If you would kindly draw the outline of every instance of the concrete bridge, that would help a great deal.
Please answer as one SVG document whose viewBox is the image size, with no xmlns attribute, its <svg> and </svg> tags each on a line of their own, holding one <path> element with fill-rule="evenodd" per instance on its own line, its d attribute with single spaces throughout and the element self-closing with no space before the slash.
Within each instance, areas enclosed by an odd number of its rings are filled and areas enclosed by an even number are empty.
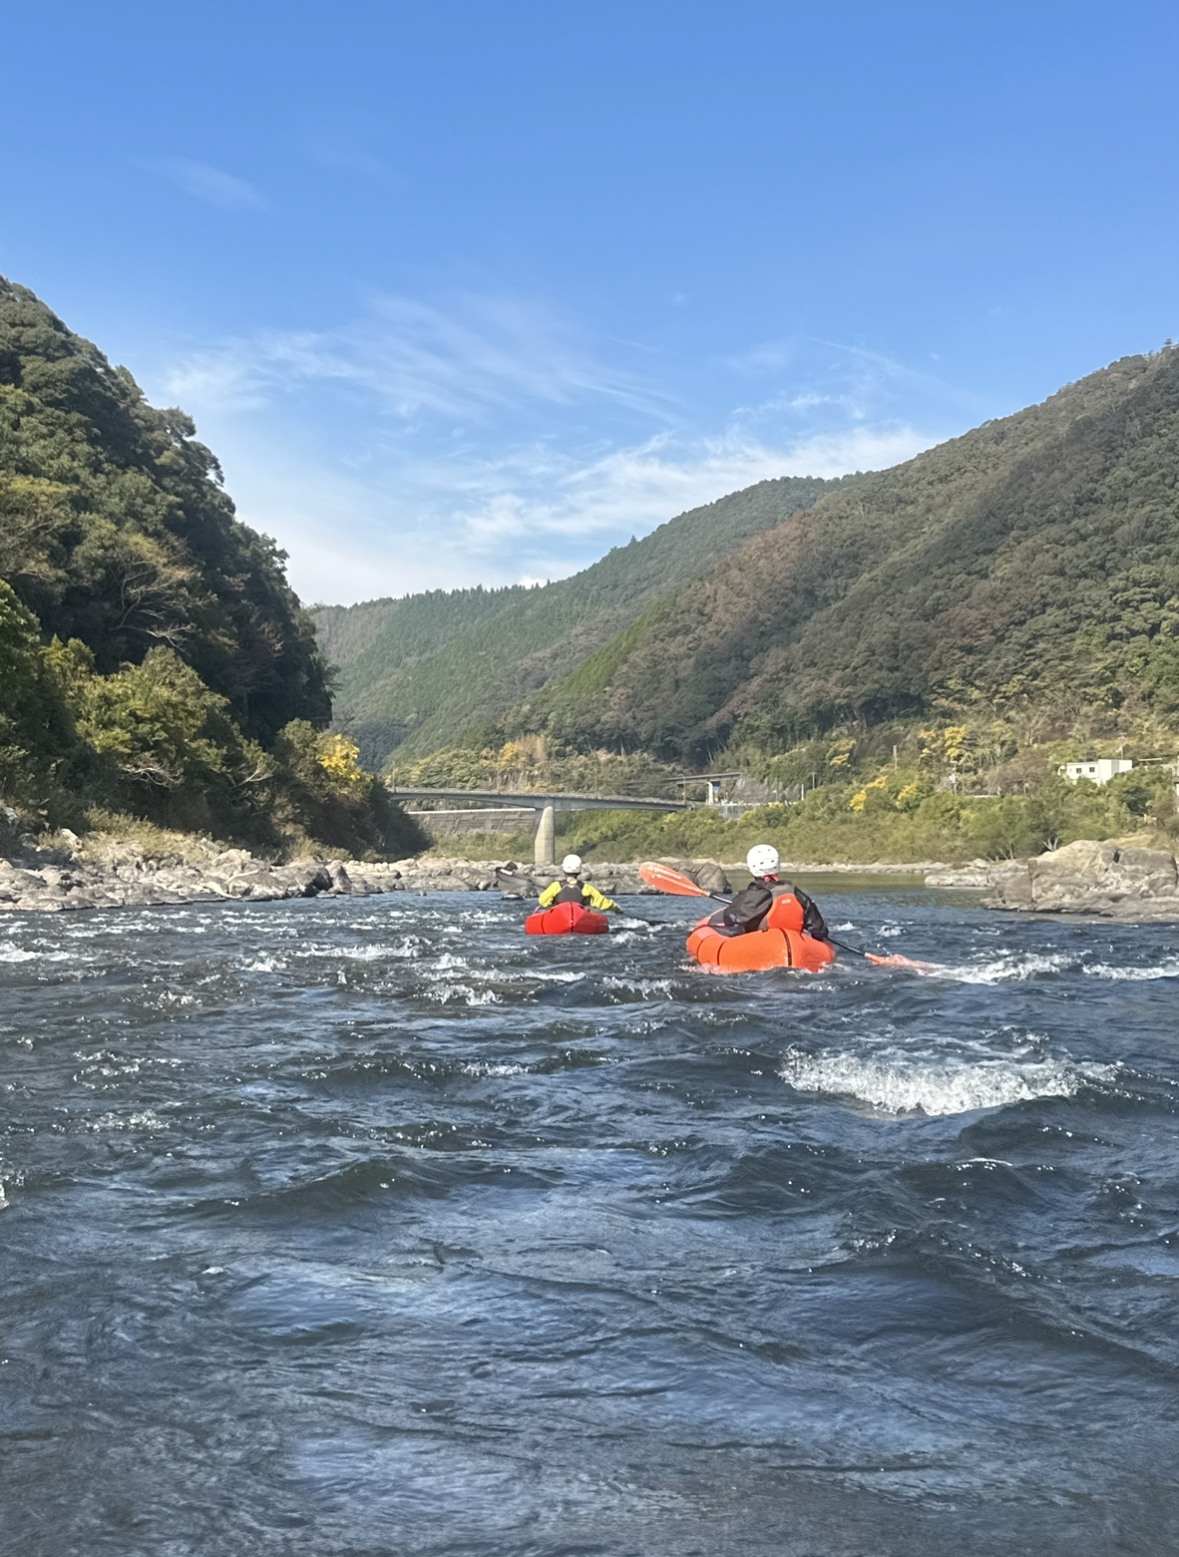
<svg viewBox="0 0 1179 1557">
<path fill-rule="evenodd" d="M 534 813 L 534 865 L 550 865 L 555 863 L 555 814 L 557 810 L 570 811 L 593 809 L 627 809 L 669 812 L 683 811 L 700 808 L 700 802 L 653 797 L 611 796 L 565 793 L 512 792 L 481 789 L 418 787 L 391 783 L 387 786 L 392 797 L 399 800 L 447 800 L 467 802 L 476 807 L 494 807 L 531 808 Z"/>
</svg>

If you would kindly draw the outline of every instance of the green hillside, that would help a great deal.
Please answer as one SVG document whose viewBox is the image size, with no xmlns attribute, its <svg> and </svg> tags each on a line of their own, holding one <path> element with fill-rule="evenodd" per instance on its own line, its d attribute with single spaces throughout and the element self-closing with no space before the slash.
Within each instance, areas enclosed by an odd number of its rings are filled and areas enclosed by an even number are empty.
<svg viewBox="0 0 1179 1557">
<path fill-rule="evenodd" d="M 0 278 L 0 572 L 48 634 L 87 642 L 102 673 L 142 659 L 152 646 L 168 645 L 229 703 L 246 732 L 270 738 L 294 716 L 323 722 L 329 714 L 324 662 L 317 651 L 312 621 L 287 584 L 275 544 L 236 521 L 215 457 L 194 438 L 195 428 L 183 411 L 150 408 L 126 368 L 112 367 L 92 344 L 75 335 L 33 294 Z"/>
<path fill-rule="evenodd" d="M 151 408 L 126 368 L 114 367 L 30 292 L 0 278 L 0 800 L 22 812 L 27 826 L 66 821 L 80 827 L 94 808 L 183 828 L 196 828 L 279 850 L 313 838 L 340 848 L 381 850 L 414 831 L 337 736 L 322 733 L 330 715 L 326 663 L 316 647 L 313 622 L 288 585 L 275 544 L 237 521 L 216 461 L 183 411 Z"/>
<path fill-rule="evenodd" d="M 700 763 L 734 742 L 769 755 L 833 730 L 865 731 L 884 723 L 959 718 L 1006 723 L 1025 744 L 1075 733 L 1129 733 L 1179 715 L 1179 348 L 1124 360 L 1011 417 L 991 422 L 889 471 L 867 475 L 720 560 L 707 574 L 659 597 L 624 633 L 519 706 L 504 728 L 510 733 L 542 730 L 569 749 L 644 749 L 667 760 Z"/>
<path fill-rule="evenodd" d="M 335 705 L 335 721 L 359 741 L 364 761 L 376 766 L 397 748 L 400 757 L 419 756 L 452 741 L 461 732 L 493 723 L 537 688 L 568 673 L 638 615 L 653 597 L 696 576 L 742 543 L 859 478 L 784 478 L 765 482 L 679 516 L 567 580 L 544 586 L 438 592 L 346 608 L 320 607 L 317 620 L 326 655 L 341 671 Z"/>
</svg>

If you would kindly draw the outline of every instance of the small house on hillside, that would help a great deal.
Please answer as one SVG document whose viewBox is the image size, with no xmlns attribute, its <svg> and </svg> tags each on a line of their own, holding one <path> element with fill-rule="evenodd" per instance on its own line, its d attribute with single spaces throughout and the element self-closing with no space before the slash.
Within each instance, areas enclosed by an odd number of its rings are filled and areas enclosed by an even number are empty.
<svg viewBox="0 0 1179 1557">
<path fill-rule="evenodd" d="M 1096 758 L 1088 760 L 1064 763 L 1059 771 L 1072 784 L 1081 779 L 1086 779 L 1099 786 L 1107 784 L 1111 779 L 1119 774 L 1130 771 L 1134 765 L 1132 760 L 1121 758 Z"/>
</svg>

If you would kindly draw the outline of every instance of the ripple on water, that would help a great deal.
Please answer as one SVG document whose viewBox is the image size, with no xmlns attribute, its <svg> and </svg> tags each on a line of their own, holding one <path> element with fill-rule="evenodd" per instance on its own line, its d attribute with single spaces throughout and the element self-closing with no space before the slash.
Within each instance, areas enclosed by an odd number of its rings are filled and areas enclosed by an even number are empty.
<svg viewBox="0 0 1179 1557">
<path fill-rule="evenodd" d="M 4 1216 L 3 1414 L 5 1538 L 24 1557 L 85 1553 L 350 1557 L 361 1551 L 494 1557 L 640 1551 L 647 1557 L 849 1557 L 997 1557 L 1015 1550 L 1073 1557 L 1179 1550 L 1179 1433 L 1173 1397 L 1179 1090 L 1173 930 L 1009 919 L 888 885 L 834 904 L 859 939 L 946 964 L 925 980 L 848 958 L 820 979 L 779 973 L 711 978 L 683 961 L 691 904 L 645 899 L 657 928 L 531 944 L 520 906 L 464 896 L 231 904 L 5 925 L 0 944 L 0 1202 Z"/>
</svg>

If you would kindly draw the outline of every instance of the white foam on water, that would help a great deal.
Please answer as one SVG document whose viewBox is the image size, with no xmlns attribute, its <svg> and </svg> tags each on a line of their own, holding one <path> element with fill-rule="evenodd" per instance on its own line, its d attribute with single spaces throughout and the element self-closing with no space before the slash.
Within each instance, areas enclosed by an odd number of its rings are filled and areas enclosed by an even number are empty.
<svg viewBox="0 0 1179 1557">
<path fill-rule="evenodd" d="M 423 955 L 425 944 L 420 937 L 410 935 L 398 942 L 347 946 L 340 946 L 323 943 L 311 943 L 300 946 L 296 953 L 299 957 L 362 961 L 374 961 L 382 959 L 409 959 Z"/>
<path fill-rule="evenodd" d="M 118 1078 L 138 1075 L 155 1071 L 181 1068 L 184 1062 L 181 1058 L 174 1056 L 143 1056 L 121 1055 L 111 1051 L 100 1050 L 96 1052 L 75 1051 L 74 1058 L 81 1063 L 77 1078 L 89 1086 L 91 1078 Z"/>
<path fill-rule="evenodd" d="M 444 972 L 469 969 L 470 965 L 466 959 L 454 953 L 443 953 L 436 960 L 429 971 L 432 976 Z"/>
<path fill-rule="evenodd" d="M 360 962 L 372 962 L 391 958 L 404 958 L 414 955 L 411 947 L 394 947 L 381 944 L 346 947 L 340 950 L 339 955 L 347 959 Z"/>
<path fill-rule="evenodd" d="M 0 942 L 0 962 L 21 963 L 31 961 L 60 963 L 77 960 L 76 953 L 65 950 L 52 951 L 36 948 L 21 947 L 12 941 Z"/>
<path fill-rule="evenodd" d="M 584 981 L 586 974 L 570 970 L 554 971 L 530 968 L 503 969 L 492 967 L 481 971 L 481 975 L 510 986 L 527 986 L 538 982 L 547 983 L 569 984 Z"/>
<path fill-rule="evenodd" d="M 1117 1075 L 1116 1065 L 1054 1061 L 1024 1062 L 1001 1059 L 978 1062 L 949 1063 L 897 1056 L 870 1058 L 827 1052 L 813 1055 L 791 1050 L 778 1075 L 798 1091 L 853 1098 L 885 1113 L 945 1116 L 995 1108 L 1040 1098 L 1074 1096 L 1087 1082 L 1110 1083 Z"/>
<path fill-rule="evenodd" d="M 264 954 L 243 965 L 243 970 L 249 972 L 260 972 L 267 973 L 286 970 L 286 963 L 271 955 Z"/>
<path fill-rule="evenodd" d="M 1052 953 L 1007 952 L 980 964 L 953 966 L 941 965 L 938 970 L 942 976 L 966 983 L 993 984 L 1031 979 L 1046 974 L 1065 972 L 1079 967 L 1079 960 L 1074 954 Z"/>
<path fill-rule="evenodd" d="M 638 994 L 646 998 L 650 996 L 670 997 L 672 992 L 672 981 L 668 979 L 653 980 L 649 979 L 629 979 L 612 976 L 607 976 L 601 981 L 603 987 Z"/>
<path fill-rule="evenodd" d="M 118 1131 L 132 1129 L 162 1130 L 166 1128 L 165 1122 L 153 1112 L 148 1110 L 142 1112 L 123 1115 L 108 1113 L 91 1120 L 84 1121 L 84 1128 L 93 1132 Z"/>
<path fill-rule="evenodd" d="M 490 989 L 477 990 L 466 984 L 445 984 L 424 992 L 426 998 L 438 1004 L 458 1003 L 473 1007 L 493 1005 L 501 1003 L 501 997 Z"/>
<path fill-rule="evenodd" d="M 527 1074 L 528 1067 L 516 1064 L 476 1062 L 464 1063 L 460 1068 L 462 1073 L 479 1078 L 504 1078 Z"/>
<path fill-rule="evenodd" d="M 1113 981 L 1148 981 L 1179 977 L 1179 958 L 1171 957 L 1152 967 L 1138 968 L 1099 963 L 1084 966 L 1082 970 L 1085 975 Z"/>
<path fill-rule="evenodd" d="M 164 1009 L 171 1007 L 186 1007 L 196 1004 L 196 997 L 189 993 L 179 992 L 169 989 L 165 989 L 145 999 L 144 1003 L 149 1007 Z"/>
<path fill-rule="evenodd" d="M 0 961 L 14 963 L 35 960 L 39 955 L 36 951 L 19 947 L 11 941 L 0 943 Z"/>
</svg>

